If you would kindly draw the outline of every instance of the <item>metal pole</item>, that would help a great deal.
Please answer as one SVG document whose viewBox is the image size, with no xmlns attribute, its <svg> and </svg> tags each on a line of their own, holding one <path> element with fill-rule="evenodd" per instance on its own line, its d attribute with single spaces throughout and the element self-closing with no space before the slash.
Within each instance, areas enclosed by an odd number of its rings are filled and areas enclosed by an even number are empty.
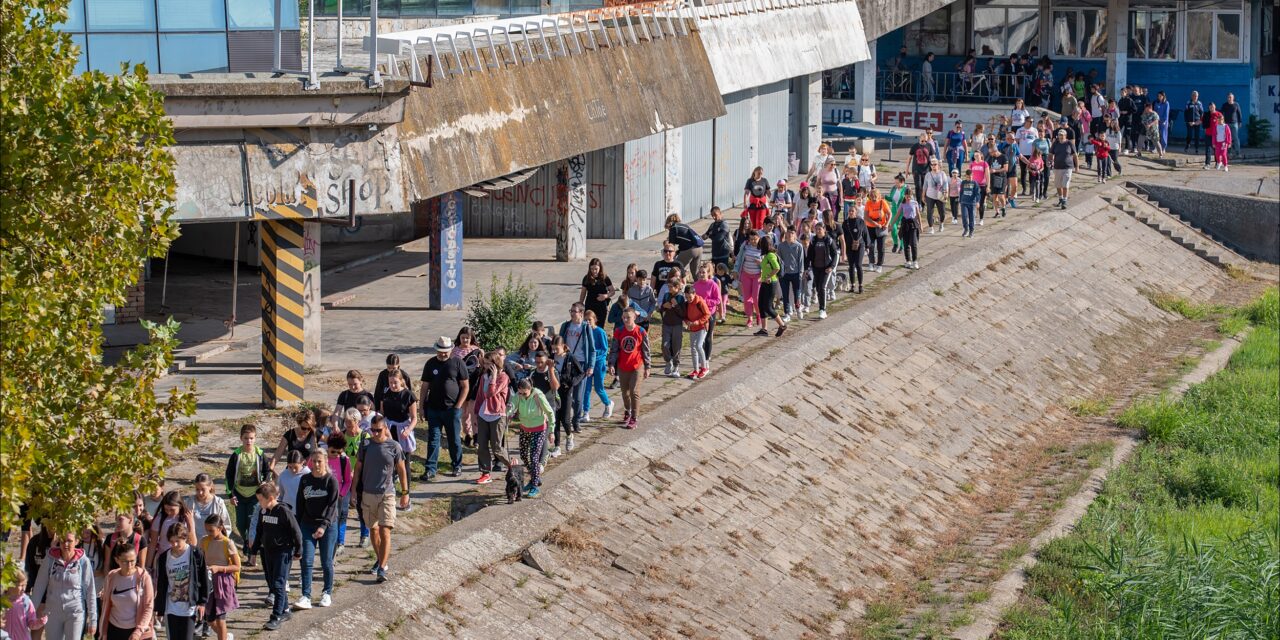
<svg viewBox="0 0 1280 640">
<path fill-rule="evenodd" d="M 234 334 L 236 322 L 238 287 L 238 271 L 240 231 L 241 223 L 237 222 L 235 226 L 233 254 L 233 271 L 231 313 L 228 323 L 231 338 L 234 339 Z"/>
<path fill-rule="evenodd" d="M 308 80 L 305 90 L 315 90 L 319 88 L 318 80 L 315 69 L 315 46 L 314 0 L 308 0 L 308 32 L 309 36 L 308 53 Z"/>
<path fill-rule="evenodd" d="M 282 67 L 281 54 L 282 47 L 281 38 L 281 0 L 274 0 L 274 7 L 273 30 L 274 40 L 273 63 L 273 70 L 278 70 Z"/>
<path fill-rule="evenodd" d="M 343 67 L 342 61 L 343 45 L 343 0 L 337 0 L 337 43 L 335 69 Z"/>
<path fill-rule="evenodd" d="M 161 308 L 162 310 L 167 308 L 166 302 L 167 288 L 167 275 L 170 258 L 170 251 L 166 249 L 165 264 L 163 275 Z"/>
<path fill-rule="evenodd" d="M 378 27 L 377 23 L 378 15 L 378 0 L 371 0 L 370 5 L 370 32 L 372 45 L 370 53 L 369 64 L 371 74 L 368 79 L 368 87 L 374 87 L 382 85 L 381 77 L 377 67 L 378 43 Z"/>
</svg>

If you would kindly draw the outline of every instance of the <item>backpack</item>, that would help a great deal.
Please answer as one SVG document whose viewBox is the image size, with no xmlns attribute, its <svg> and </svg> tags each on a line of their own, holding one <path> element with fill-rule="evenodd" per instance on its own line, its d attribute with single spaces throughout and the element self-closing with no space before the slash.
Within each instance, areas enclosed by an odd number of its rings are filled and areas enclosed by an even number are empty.
<svg viewBox="0 0 1280 640">
<path fill-rule="evenodd" d="M 223 546 L 223 552 L 226 557 L 230 558 L 236 555 L 234 546 L 230 544 L 229 538 L 224 535 L 220 540 Z M 202 553 L 207 559 L 209 544 L 214 538 L 211 536 L 207 536 L 201 540 L 200 548 Z M 239 568 L 232 575 L 234 579 L 234 583 L 238 586 L 240 583 L 241 573 Z"/>
</svg>

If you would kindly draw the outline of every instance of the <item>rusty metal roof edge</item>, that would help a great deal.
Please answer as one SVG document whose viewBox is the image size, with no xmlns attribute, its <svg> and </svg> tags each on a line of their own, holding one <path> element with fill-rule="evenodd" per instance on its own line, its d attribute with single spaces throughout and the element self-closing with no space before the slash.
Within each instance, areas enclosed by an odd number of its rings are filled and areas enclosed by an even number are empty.
<svg viewBox="0 0 1280 640">
<path fill-rule="evenodd" d="M 321 75 L 320 88 L 313 90 L 304 89 L 305 76 L 293 74 L 261 72 L 252 73 L 153 74 L 148 77 L 148 84 L 168 98 L 201 97 L 221 98 L 229 97 L 297 97 L 359 95 L 407 95 L 411 87 L 408 79 L 383 77 L 383 85 L 371 88 L 366 85 L 366 76 L 335 73 Z"/>
</svg>

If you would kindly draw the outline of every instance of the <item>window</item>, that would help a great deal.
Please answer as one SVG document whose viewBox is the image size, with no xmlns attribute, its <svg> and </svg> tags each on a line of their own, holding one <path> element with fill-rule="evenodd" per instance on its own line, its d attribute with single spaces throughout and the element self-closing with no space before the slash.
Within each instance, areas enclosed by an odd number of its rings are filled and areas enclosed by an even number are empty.
<svg viewBox="0 0 1280 640">
<path fill-rule="evenodd" d="M 144 64 L 148 70 L 158 69 L 156 48 L 157 43 L 155 34 L 91 34 L 87 38 L 87 48 L 90 53 L 88 68 L 108 74 L 119 74 L 121 63 L 127 63 L 131 67 L 136 64 Z"/>
<path fill-rule="evenodd" d="M 1106 53 L 1107 39 L 1106 25 L 1107 13 L 1106 8 L 1054 9 L 1051 35 L 1053 46 L 1053 55 L 1074 58 L 1104 58 Z"/>
<path fill-rule="evenodd" d="M 1039 3 L 1020 0 L 976 0 L 974 10 L 974 40 L 973 45 L 980 57 L 993 56 L 1006 57 L 1011 54 L 1019 54 L 1028 53 L 1030 49 L 1036 45 L 1039 38 Z"/>
<path fill-rule="evenodd" d="M 911 56 L 923 56 L 930 51 L 938 55 L 963 55 L 965 51 L 965 11 L 963 2 L 939 9 L 908 25 L 905 32 L 905 43 Z"/>
<path fill-rule="evenodd" d="M 1130 11 L 1128 56 L 1137 59 L 1172 60 L 1176 58 L 1177 15 L 1175 11 L 1145 10 Z"/>
<path fill-rule="evenodd" d="M 226 25 L 224 0 L 157 0 L 157 10 L 160 31 L 198 31 L 211 30 L 224 31 Z"/>
<path fill-rule="evenodd" d="M 88 69 L 88 61 L 86 53 L 86 43 L 84 34 L 74 34 L 70 37 L 79 50 L 79 54 L 74 73 L 79 74 L 86 72 Z"/>
<path fill-rule="evenodd" d="M 85 32 L 85 18 L 83 0 L 69 0 L 67 11 L 68 16 L 66 21 L 55 26 L 59 30 L 73 32 Z"/>
<path fill-rule="evenodd" d="M 1187 12 L 1186 39 L 1186 60 L 1217 61 L 1228 61 L 1239 60 L 1241 56 L 1241 13 L 1237 12 L 1191 11 Z"/>
<path fill-rule="evenodd" d="M 155 31 L 156 27 L 154 0 L 88 0 L 88 31 Z"/>
<path fill-rule="evenodd" d="M 167 73 L 226 72 L 228 68 L 227 36 L 225 31 L 211 33 L 187 34 L 174 34 L 162 33 L 159 37 L 160 73 Z"/>
<path fill-rule="evenodd" d="M 1274 51 L 1274 41 L 1275 37 L 1274 26 L 1274 4 L 1264 2 L 1261 7 L 1260 18 L 1261 55 L 1271 55 Z"/>
<path fill-rule="evenodd" d="M 276 0 L 226 0 L 227 14 L 232 29 L 274 29 L 274 4 Z M 298 8 L 298 2 L 291 0 L 280 0 L 282 23 L 282 29 L 296 30 L 300 28 Z"/>
</svg>

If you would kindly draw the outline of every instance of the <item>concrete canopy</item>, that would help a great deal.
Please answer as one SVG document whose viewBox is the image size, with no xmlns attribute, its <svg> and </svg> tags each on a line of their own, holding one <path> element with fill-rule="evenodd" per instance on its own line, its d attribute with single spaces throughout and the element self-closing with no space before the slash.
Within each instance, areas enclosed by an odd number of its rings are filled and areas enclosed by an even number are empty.
<svg viewBox="0 0 1280 640">
<path fill-rule="evenodd" d="M 761 11 L 748 1 L 709 5 L 694 8 L 699 20 L 698 28 L 720 91 L 722 95 L 869 60 L 871 55 L 857 4 L 851 0 L 813 4 L 785 3 L 780 8 Z"/>
</svg>

